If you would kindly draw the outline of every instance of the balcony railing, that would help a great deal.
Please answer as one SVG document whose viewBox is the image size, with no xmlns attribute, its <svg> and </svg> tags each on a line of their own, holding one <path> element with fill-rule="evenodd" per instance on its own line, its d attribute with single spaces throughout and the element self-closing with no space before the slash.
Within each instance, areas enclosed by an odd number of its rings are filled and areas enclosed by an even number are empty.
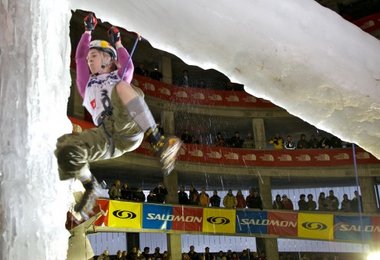
<svg viewBox="0 0 380 260">
<path fill-rule="evenodd" d="M 279 108 L 267 100 L 254 97 L 243 91 L 238 91 L 216 90 L 199 88 L 189 87 L 180 87 L 168 84 L 145 77 L 135 75 L 132 84 L 142 89 L 146 95 L 161 99 L 167 101 L 185 104 L 192 104 L 214 106 L 253 108 Z"/>
<path fill-rule="evenodd" d="M 347 148 L 337 149 L 318 149 L 280 150 L 260 150 L 236 148 L 231 148 L 192 144 L 186 144 L 181 150 L 179 160 L 188 162 L 197 163 L 225 165 L 247 166 L 270 167 L 317 167 L 338 166 L 353 165 L 353 159 L 352 150 Z M 358 148 L 355 155 L 357 164 L 361 165 L 368 164 L 380 164 L 379 160 L 365 150 Z M 153 156 L 149 144 L 143 141 L 142 145 L 134 152 L 141 154 Z M 92 123 L 70 117 L 72 123 L 79 125 L 84 129 L 95 127 Z"/>
</svg>

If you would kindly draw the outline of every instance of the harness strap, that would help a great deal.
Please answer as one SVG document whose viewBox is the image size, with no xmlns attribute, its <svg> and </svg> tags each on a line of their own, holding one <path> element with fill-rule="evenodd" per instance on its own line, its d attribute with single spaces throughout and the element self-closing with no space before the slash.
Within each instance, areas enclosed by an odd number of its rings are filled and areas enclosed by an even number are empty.
<svg viewBox="0 0 380 260">
<path fill-rule="evenodd" d="M 107 137 L 108 143 L 109 145 L 107 151 L 103 157 L 107 157 L 108 156 L 112 157 L 115 151 L 115 146 L 114 141 L 111 134 L 106 128 L 104 123 L 105 119 L 111 116 L 112 116 L 112 110 L 113 110 L 110 98 L 107 94 L 107 90 L 102 90 L 101 92 L 102 98 L 101 100 L 104 110 L 101 114 L 98 120 L 98 126 L 102 126 L 105 133 Z"/>
</svg>

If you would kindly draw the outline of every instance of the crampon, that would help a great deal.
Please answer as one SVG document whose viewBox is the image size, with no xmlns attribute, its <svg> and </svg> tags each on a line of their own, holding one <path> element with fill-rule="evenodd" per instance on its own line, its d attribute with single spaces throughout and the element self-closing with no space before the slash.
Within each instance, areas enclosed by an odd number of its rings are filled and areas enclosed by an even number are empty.
<svg viewBox="0 0 380 260">
<path fill-rule="evenodd" d="M 82 218 L 86 220 L 96 213 L 95 211 L 94 213 L 94 208 L 96 205 L 96 201 L 99 196 L 100 196 L 101 192 L 101 187 L 95 178 L 95 177 L 92 176 L 91 180 L 86 181 L 82 183 L 85 189 L 85 191 L 82 196 L 80 200 L 76 203 L 74 207 L 74 211 L 78 212 L 82 217 Z"/>
<path fill-rule="evenodd" d="M 170 174 L 173 170 L 175 166 L 176 161 L 179 154 L 180 149 L 183 143 L 178 137 L 172 136 L 168 136 L 170 137 L 165 138 L 163 147 L 162 147 L 158 153 L 158 157 L 159 155 L 163 174 L 166 176 L 170 175 Z"/>
</svg>

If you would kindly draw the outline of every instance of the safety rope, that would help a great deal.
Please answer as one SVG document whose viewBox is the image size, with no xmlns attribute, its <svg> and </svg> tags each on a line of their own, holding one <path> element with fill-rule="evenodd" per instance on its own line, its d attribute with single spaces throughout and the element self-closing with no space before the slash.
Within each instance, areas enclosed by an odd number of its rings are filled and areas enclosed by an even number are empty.
<svg viewBox="0 0 380 260">
<path fill-rule="evenodd" d="M 135 41 L 132 49 L 130 53 L 129 58 L 126 65 L 125 66 L 124 70 L 123 68 L 122 78 L 124 78 L 124 74 L 125 74 L 128 68 L 132 61 L 132 57 L 136 49 L 138 42 L 143 38 L 138 34 L 137 33 L 137 37 Z"/>
<path fill-rule="evenodd" d="M 360 186 L 358 172 L 357 167 L 356 150 L 355 145 L 356 144 L 352 143 L 352 152 L 354 169 L 356 185 L 356 189 L 358 193 L 358 199 L 357 197 L 358 203 L 358 211 L 360 224 L 361 230 L 360 232 L 361 236 L 362 251 L 364 252 L 364 240 L 363 225 L 362 206 L 362 202 L 359 193 Z"/>
</svg>

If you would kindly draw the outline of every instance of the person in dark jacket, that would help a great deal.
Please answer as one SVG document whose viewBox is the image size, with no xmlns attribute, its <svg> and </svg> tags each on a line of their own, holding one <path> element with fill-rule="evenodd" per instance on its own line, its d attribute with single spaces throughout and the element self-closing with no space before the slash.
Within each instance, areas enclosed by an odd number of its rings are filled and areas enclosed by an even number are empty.
<svg viewBox="0 0 380 260">
<path fill-rule="evenodd" d="M 189 200 L 188 195 L 185 191 L 185 189 L 183 185 L 182 186 L 181 184 L 180 189 L 178 193 L 178 203 L 182 205 L 186 205 L 189 204 Z"/>
<path fill-rule="evenodd" d="M 301 194 L 300 196 L 300 200 L 298 202 L 298 206 L 300 211 L 303 211 L 308 210 L 308 205 L 305 199 L 306 199 L 306 195 L 305 194 Z"/>
<path fill-rule="evenodd" d="M 254 208 L 258 209 L 263 210 L 263 205 L 261 197 L 257 189 L 251 188 L 250 190 L 250 194 L 248 195 L 246 199 L 246 203 L 248 208 Z"/>
<path fill-rule="evenodd" d="M 157 203 L 164 203 L 166 198 L 166 196 L 168 193 L 166 188 L 163 183 L 158 183 L 160 184 L 156 187 L 155 187 L 153 191 L 156 196 L 157 200 Z"/>
<path fill-rule="evenodd" d="M 210 200 L 211 207 L 220 207 L 221 199 L 219 195 L 218 197 L 217 190 L 215 190 L 213 191 L 213 195 L 210 199 Z"/>
</svg>

